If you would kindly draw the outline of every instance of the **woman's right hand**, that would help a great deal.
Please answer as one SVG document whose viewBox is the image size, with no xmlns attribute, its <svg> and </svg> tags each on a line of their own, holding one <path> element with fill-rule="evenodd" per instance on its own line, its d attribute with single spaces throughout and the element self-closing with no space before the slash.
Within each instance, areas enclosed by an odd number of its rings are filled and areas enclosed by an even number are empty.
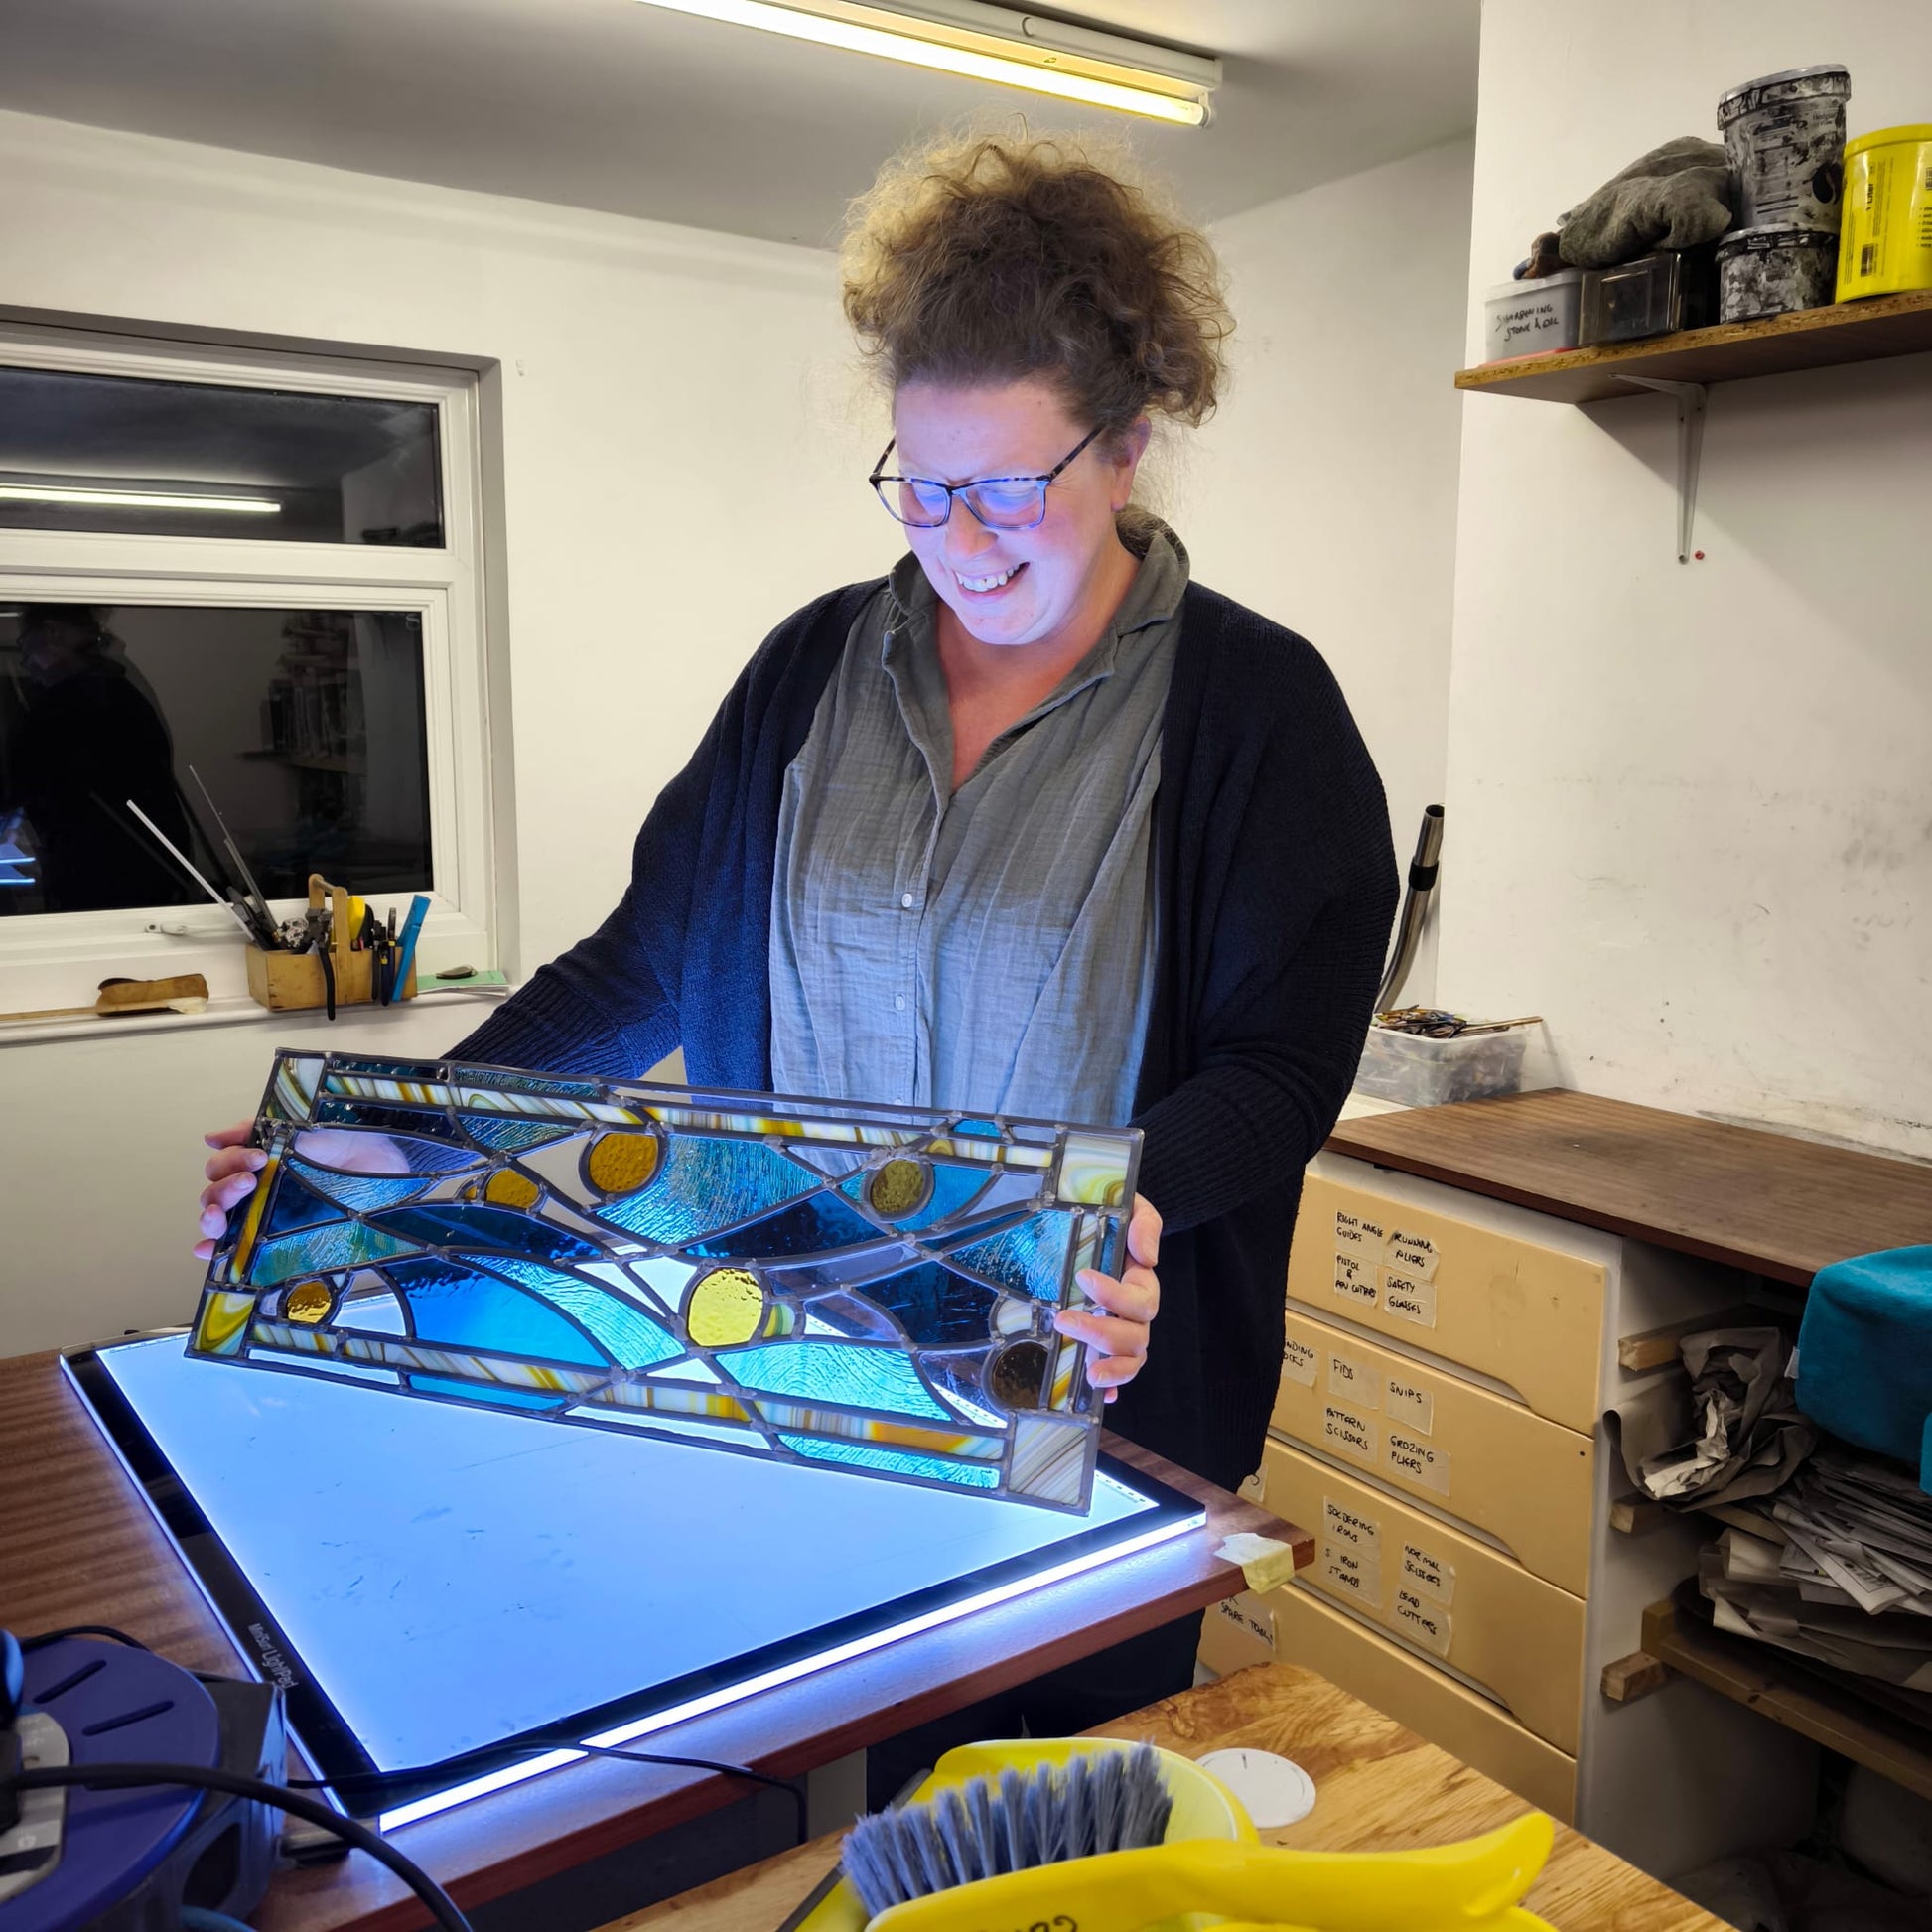
<svg viewBox="0 0 1932 1932">
<path fill-rule="evenodd" d="M 205 1136 L 206 1144 L 215 1150 L 206 1165 L 207 1184 L 201 1192 L 199 1238 L 192 1251 L 199 1260 L 209 1260 L 223 1237 L 232 1211 L 253 1191 L 267 1155 L 253 1144 L 255 1122 L 252 1117 Z M 409 1166 L 401 1149 L 383 1135 L 322 1128 L 303 1131 L 294 1142 L 297 1153 L 342 1172 L 398 1174 L 408 1173 Z"/>
</svg>

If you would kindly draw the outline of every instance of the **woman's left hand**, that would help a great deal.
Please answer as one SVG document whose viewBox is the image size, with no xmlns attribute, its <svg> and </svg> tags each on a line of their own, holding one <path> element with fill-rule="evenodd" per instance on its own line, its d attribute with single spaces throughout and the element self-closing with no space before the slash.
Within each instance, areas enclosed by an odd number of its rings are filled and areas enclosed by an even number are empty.
<svg viewBox="0 0 1932 1932">
<path fill-rule="evenodd" d="M 1092 1270 L 1081 1270 L 1076 1281 L 1101 1311 L 1064 1310 L 1055 1314 L 1054 1325 L 1060 1332 L 1086 1344 L 1088 1377 L 1111 1404 L 1119 1387 L 1134 1379 L 1144 1364 L 1161 1294 L 1156 1270 L 1162 1226 L 1160 1214 L 1144 1197 L 1136 1196 L 1127 1231 L 1129 1265 L 1118 1279 Z"/>
</svg>

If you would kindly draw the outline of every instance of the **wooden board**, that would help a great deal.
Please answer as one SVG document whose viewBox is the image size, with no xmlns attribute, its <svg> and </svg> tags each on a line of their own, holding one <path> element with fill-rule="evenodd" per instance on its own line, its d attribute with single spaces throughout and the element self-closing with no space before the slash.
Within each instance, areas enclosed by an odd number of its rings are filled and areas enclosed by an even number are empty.
<svg viewBox="0 0 1932 1932">
<path fill-rule="evenodd" d="M 1932 1732 L 1855 1699 L 1832 1682 L 1832 1674 L 1794 1654 L 1708 1628 L 1667 1600 L 1648 1607 L 1642 1619 L 1642 1649 L 1652 1657 L 1798 1733 L 1872 1770 L 1928 1800 L 1932 1800 Z"/>
<path fill-rule="evenodd" d="M 656 1734 L 639 1748 L 702 1756 L 791 1778 L 921 1723 L 1232 1594 L 1244 1587 L 1241 1570 L 1213 1555 L 1223 1537 L 1247 1531 L 1292 1542 L 1300 1564 L 1312 1560 L 1310 1535 L 1111 1435 L 1105 1447 L 1124 1462 L 1198 1499 L 1208 1511 L 1208 1527 Z M 243 1674 L 232 1646 L 50 1353 L 0 1359 L 0 1625 L 22 1636 L 78 1623 L 109 1623 L 192 1669 Z M 470 1907 L 520 1889 L 744 1796 L 744 1782 L 712 1773 L 607 1762 L 582 1762 L 400 1831 L 396 1843 Z M 399 1881 L 361 1858 L 278 1876 L 253 1922 L 264 1932 L 398 1932 L 428 1920 Z"/>
<path fill-rule="evenodd" d="M 1549 1090 L 1341 1122 L 1326 1144 L 1331 1151 L 1804 1287 L 1820 1268 L 1850 1256 L 1932 1241 L 1932 1167 L 1565 1090 Z"/>
<path fill-rule="evenodd" d="M 1494 1829 L 1524 1812 L 1525 1802 L 1311 1670 L 1278 1662 L 1148 1708 L 1102 1729 L 1105 1734 L 1151 1741 L 1193 1758 L 1220 1747 L 1244 1746 L 1288 1755 L 1307 1769 L 1317 1787 L 1314 1810 L 1295 1826 L 1263 1832 L 1266 1843 L 1328 1851 L 1407 1850 L 1453 1842 Z M 1723 1922 L 1561 1824 L 1552 1857 L 1524 1903 L 1561 1932 L 1725 1932 Z M 616 1923 L 605 1932 L 771 1932 L 836 1862 L 837 1841 L 829 1837 Z"/>
<path fill-rule="evenodd" d="M 1619 373 L 1709 384 L 1932 350 L 1932 292 L 1913 292 L 1807 310 L 1745 323 L 1727 324 L 1638 342 L 1481 365 L 1459 371 L 1453 378 L 1458 389 L 1577 404 L 1650 393 L 1617 379 Z"/>
</svg>

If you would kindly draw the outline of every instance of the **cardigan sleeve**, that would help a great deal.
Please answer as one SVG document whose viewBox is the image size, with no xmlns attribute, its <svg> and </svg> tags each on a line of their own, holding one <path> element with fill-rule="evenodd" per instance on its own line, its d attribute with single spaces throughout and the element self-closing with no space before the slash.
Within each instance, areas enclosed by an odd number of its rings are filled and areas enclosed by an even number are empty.
<svg viewBox="0 0 1932 1932">
<path fill-rule="evenodd" d="M 1383 966 L 1399 889 L 1383 788 L 1338 687 L 1311 648 L 1303 645 L 1311 668 L 1294 702 L 1282 704 L 1248 750 L 1253 776 L 1234 823 L 1221 822 L 1229 807 L 1217 804 L 1205 837 L 1228 855 L 1206 919 L 1190 1065 L 1179 1083 L 1140 1115 L 1145 1141 L 1139 1187 L 1174 1232 L 1217 1218 L 1269 1190 L 1290 1187 L 1326 1138 L 1351 1087 Z"/>
</svg>

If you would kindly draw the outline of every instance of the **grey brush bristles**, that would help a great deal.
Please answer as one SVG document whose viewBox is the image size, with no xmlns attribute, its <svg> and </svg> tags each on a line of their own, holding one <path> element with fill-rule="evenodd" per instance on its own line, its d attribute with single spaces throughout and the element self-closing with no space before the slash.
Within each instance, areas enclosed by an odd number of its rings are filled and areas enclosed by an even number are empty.
<svg viewBox="0 0 1932 1932">
<path fill-rule="evenodd" d="M 997 1874 L 1163 1842 L 1173 1803 L 1153 1747 L 1145 1742 L 1126 1750 L 1082 1751 L 1062 1769 L 1048 1764 L 1028 1773 L 1008 1767 L 995 1782 L 984 1777 L 942 1792 L 928 1802 L 890 1808 L 857 1821 L 844 1843 L 843 1868 L 869 1918 L 897 1904 Z"/>
</svg>

